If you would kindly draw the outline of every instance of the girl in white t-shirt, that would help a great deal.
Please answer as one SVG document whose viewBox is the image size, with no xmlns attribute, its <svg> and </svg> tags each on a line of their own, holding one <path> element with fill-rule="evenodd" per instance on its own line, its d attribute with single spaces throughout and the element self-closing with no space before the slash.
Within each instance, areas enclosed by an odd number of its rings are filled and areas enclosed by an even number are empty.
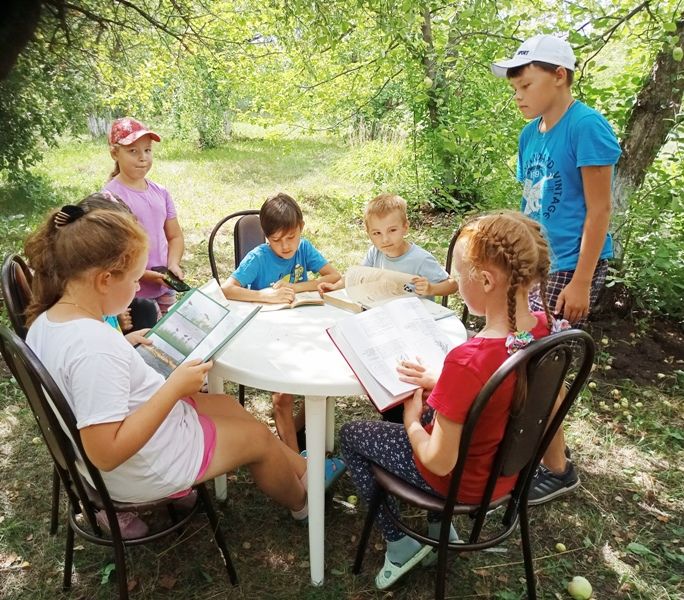
<svg viewBox="0 0 684 600">
<path fill-rule="evenodd" d="M 83 211 L 79 206 L 67 206 L 50 214 L 46 222 L 27 240 L 25 250 L 34 274 L 34 299 L 27 312 L 30 327 L 26 340 L 61 388 L 75 415 L 86 455 L 101 471 L 114 500 L 136 502 L 180 495 L 195 483 L 208 480 L 244 465 L 248 467 L 258 486 L 273 499 L 290 509 L 296 520 L 307 516 L 306 485 L 306 460 L 285 446 L 231 397 L 198 393 L 212 362 L 191 361 L 176 368 L 167 380 L 146 364 L 136 350 L 120 334 L 102 322 L 102 315 L 122 313 L 135 295 L 147 260 L 147 236 L 132 216 L 108 210 Z"/>
</svg>

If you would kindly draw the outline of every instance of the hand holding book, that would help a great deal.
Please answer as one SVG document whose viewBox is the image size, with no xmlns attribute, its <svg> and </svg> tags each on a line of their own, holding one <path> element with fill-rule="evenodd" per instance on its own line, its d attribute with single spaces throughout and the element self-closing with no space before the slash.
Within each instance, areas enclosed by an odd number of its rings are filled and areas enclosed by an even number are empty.
<svg viewBox="0 0 684 600">
<path fill-rule="evenodd" d="M 433 389 L 439 376 L 431 371 L 427 370 L 421 361 L 420 357 L 416 357 L 416 362 L 405 360 L 401 361 L 397 368 L 400 381 L 414 385 L 429 391 Z"/>
</svg>

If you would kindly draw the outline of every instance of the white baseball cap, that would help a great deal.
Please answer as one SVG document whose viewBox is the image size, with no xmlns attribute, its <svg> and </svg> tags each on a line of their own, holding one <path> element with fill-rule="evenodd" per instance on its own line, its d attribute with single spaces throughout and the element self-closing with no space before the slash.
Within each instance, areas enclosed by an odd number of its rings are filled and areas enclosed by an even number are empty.
<svg viewBox="0 0 684 600">
<path fill-rule="evenodd" d="M 575 70 L 576 59 L 573 50 L 569 43 L 554 36 L 548 35 L 536 35 L 522 44 L 511 59 L 497 61 L 491 64 L 491 71 L 498 77 L 506 78 L 508 69 L 525 65 L 535 61 L 543 62 L 564 67 L 571 71 Z"/>
</svg>

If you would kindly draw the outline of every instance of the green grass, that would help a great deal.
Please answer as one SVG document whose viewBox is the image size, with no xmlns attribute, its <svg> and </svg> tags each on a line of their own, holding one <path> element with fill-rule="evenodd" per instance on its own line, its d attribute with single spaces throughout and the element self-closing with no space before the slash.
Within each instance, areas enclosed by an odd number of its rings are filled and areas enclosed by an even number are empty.
<svg viewBox="0 0 684 600">
<path fill-rule="evenodd" d="M 684 595 L 684 465 L 683 380 L 671 374 L 645 387 L 605 378 L 612 356 L 619 351 L 619 340 L 611 340 L 601 351 L 594 376 L 595 387 L 586 389 L 567 423 L 569 440 L 584 483 L 575 495 L 532 511 L 532 533 L 541 598 L 569 598 L 564 587 L 575 574 L 589 578 L 599 598 L 674 599 Z M 307 599 L 430 598 L 433 592 L 433 570 L 418 569 L 392 592 L 376 592 L 372 579 L 382 560 L 380 538 L 374 533 L 361 576 L 351 575 L 351 562 L 365 511 L 331 501 L 326 514 L 326 583 L 321 589 L 310 586 L 307 529 L 296 526 L 285 512 L 256 490 L 244 470 L 230 477 L 228 500 L 219 507 L 241 584 L 235 590 L 227 585 L 221 561 L 201 518 L 183 537 L 132 550 L 128 553 L 133 598 L 303 598 Z M 361 222 L 361 206 L 374 190 L 371 183 L 348 176 L 347 148 L 332 140 L 244 139 L 205 153 L 168 140 L 159 145 L 151 178 L 166 186 L 175 198 L 187 243 L 185 266 L 189 283 L 200 284 L 210 276 L 205 249 L 209 232 L 218 218 L 234 210 L 259 207 L 264 198 L 277 191 L 289 192 L 303 204 L 307 235 L 341 271 L 360 260 L 368 244 Z M 112 598 L 115 594 L 111 552 L 78 540 L 72 593 L 60 593 L 64 528 L 54 538 L 47 534 L 50 497 L 51 464 L 23 397 L 0 362 L 0 596 L 7 599 Z M 0 184 L 0 246 L 3 252 L 20 251 L 23 238 L 48 208 L 74 202 L 102 186 L 112 165 L 104 143 L 72 141 L 46 154 L 46 159 L 22 185 Z M 518 537 L 503 544 L 503 552 L 451 560 L 449 594 L 453 598 L 492 598 L 507 600 L 525 597 Z M 445 217 L 417 213 L 412 220 L 414 239 L 443 259 L 453 223 Z M 375 416 L 364 398 L 341 398 L 336 409 L 338 423 Z M 270 422 L 268 395 L 249 390 L 248 407 L 262 420 Z M 335 493 L 339 501 L 355 493 L 349 478 L 343 477 Z M 560 541 L 568 550 L 558 554 L 553 548 Z"/>
</svg>

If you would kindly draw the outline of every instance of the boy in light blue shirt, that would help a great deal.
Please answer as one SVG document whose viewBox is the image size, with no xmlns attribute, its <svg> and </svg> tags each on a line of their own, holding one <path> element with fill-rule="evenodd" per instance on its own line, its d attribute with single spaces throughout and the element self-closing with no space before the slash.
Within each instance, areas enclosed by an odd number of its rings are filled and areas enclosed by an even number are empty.
<svg viewBox="0 0 684 600">
<path fill-rule="evenodd" d="M 412 280 L 416 294 L 432 299 L 436 296 L 445 296 L 456 292 L 458 287 L 456 282 L 437 261 L 433 255 L 416 244 L 406 240 L 409 226 L 406 201 L 398 195 L 384 193 L 377 196 L 370 201 L 365 209 L 364 220 L 367 233 L 372 243 L 361 265 L 416 275 Z M 342 279 L 335 284 L 321 283 L 318 290 L 324 292 L 344 288 L 344 279 Z"/>
</svg>

